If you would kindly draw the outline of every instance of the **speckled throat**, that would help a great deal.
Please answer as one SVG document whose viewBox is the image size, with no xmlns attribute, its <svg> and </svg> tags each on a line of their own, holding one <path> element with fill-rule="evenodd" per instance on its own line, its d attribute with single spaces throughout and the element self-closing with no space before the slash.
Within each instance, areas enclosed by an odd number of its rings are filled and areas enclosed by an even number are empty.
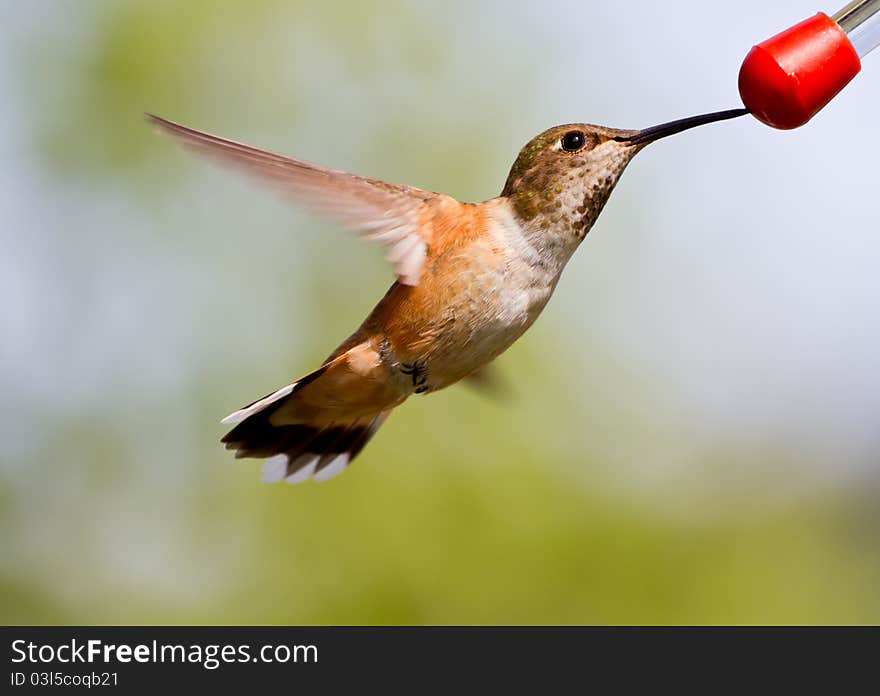
<svg viewBox="0 0 880 696">
<path fill-rule="evenodd" d="M 614 137 L 634 135 L 637 131 L 625 131 L 584 124 L 568 124 L 553 128 L 536 137 L 525 146 L 515 161 L 501 195 L 509 198 L 520 223 L 525 227 L 558 237 L 555 241 L 578 242 L 584 238 L 599 215 L 626 166 L 643 145 L 631 145 L 618 141 Z M 576 152 L 566 152 L 560 144 L 564 134 L 572 132 L 583 133 L 585 146 Z"/>
<path fill-rule="evenodd" d="M 534 138 L 522 149 L 513 165 L 501 195 L 509 199 L 514 212 L 523 228 L 553 238 L 552 246 L 575 244 L 583 240 L 598 217 L 625 168 L 635 155 L 649 143 L 700 125 L 738 117 L 748 113 L 748 109 L 732 109 L 682 119 L 641 130 L 624 130 L 589 124 L 569 124 L 553 127 Z"/>
</svg>

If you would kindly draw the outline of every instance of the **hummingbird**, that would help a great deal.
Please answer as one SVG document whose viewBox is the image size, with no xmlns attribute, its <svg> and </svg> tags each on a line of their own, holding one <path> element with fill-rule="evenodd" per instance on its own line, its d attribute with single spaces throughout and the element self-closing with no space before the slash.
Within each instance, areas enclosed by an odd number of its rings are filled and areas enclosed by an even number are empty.
<svg viewBox="0 0 880 696">
<path fill-rule="evenodd" d="M 317 369 L 234 412 L 220 422 L 234 426 L 220 441 L 239 458 L 264 458 L 261 478 L 265 482 L 325 481 L 346 469 L 393 411 L 412 395 L 432 393 L 465 379 L 474 379 L 531 326 L 547 304 L 570 257 L 588 234 L 630 160 L 650 143 L 696 126 L 745 115 L 748 109 L 733 109 L 682 119 L 641 130 L 626 130 L 588 124 L 569 124 L 552 127 L 529 141 L 516 157 L 500 196 L 478 203 L 464 203 L 443 194 L 338 171 L 222 138 L 149 114 L 147 120 L 186 147 L 245 170 L 275 184 L 311 211 L 334 219 L 366 239 L 383 244 L 397 278 L 357 330 L 339 345 Z"/>
</svg>

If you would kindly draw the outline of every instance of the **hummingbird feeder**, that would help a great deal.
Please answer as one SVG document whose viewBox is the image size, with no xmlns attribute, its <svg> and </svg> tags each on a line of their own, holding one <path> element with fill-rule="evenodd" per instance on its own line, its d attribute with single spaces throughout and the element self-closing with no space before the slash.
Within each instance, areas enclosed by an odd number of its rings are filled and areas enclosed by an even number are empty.
<svg viewBox="0 0 880 696">
<path fill-rule="evenodd" d="M 821 12 L 754 46 L 744 60 L 739 75 L 739 89 L 744 105 L 762 122 L 778 129 L 792 129 L 803 125 L 834 98 L 861 69 L 861 59 L 880 44 L 880 0 L 858 0 L 850 3 L 830 17 Z"/>
</svg>

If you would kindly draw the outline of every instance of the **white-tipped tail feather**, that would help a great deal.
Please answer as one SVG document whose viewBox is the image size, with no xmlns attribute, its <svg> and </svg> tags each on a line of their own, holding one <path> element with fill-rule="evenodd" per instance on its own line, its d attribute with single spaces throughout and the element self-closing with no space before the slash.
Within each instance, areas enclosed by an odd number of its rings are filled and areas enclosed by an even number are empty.
<svg viewBox="0 0 880 696">
<path fill-rule="evenodd" d="M 390 414 L 390 409 L 370 416 L 319 424 L 276 418 L 279 411 L 289 405 L 286 400 L 297 398 L 311 376 L 285 387 L 230 415 L 223 421 L 236 425 L 222 440 L 228 449 L 235 450 L 236 458 L 252 457 L 265 459 L 260 478 L 264 483 L 276 483 L 282 481 L 293 484 L 309 480 L 326 481 L 345 470 Z"/>
<path fill-rule="evenodd" d="M 274 483 L 285 479 L 289 458 L 284 454 L 279 454 L 266 459 L 261 470 L 261 481 L 265 483 Z"/>
<path fill-rule="evenodd" d="M 307 454 L 300 457 L 291 464 L 293 465 L 288 465 L 288 470 L 295 472 L 285 477 L 285 482 L 289 484 L 295 484 L 303 482 L 311 478 L 320 459 L 319 455 Z"/>
<path fill-rule="evenodd" d="M 236 424 L 240 423 L 250 416 L 260 411 L 269 405 L 290 394 L 296 385 L 296 382 L 284 387 L 269 395 L 247 406 L 232 413 L 221 420 L 221 424 Z"/>
<path fill-rule="evenodd" d="M 289 484 L 297 484 L 312 479 L 319 482 L 323 482 L 335 477 L 346 469 L 350 460 L 349 453 L 344 453 L 336 456 L 324 467 L 316 471 L 322 456 L 310 453 L 297 457 L 292 463 L 288 455 L 284 454 L 275 455 L 265 460 L 261 473 L 261 482 L 266 483 L 275 483 L 283 481 Z"/>
<path fill-rule="evenodd" d="M 344 453 L 337 456 L 333 459 L 323 468 L 319 471 L 315 472 L 312 477 L 315 481 L 322 482 L 335 477 L 347 468 L 350 458 L 348 453 Z"/>
</svg>

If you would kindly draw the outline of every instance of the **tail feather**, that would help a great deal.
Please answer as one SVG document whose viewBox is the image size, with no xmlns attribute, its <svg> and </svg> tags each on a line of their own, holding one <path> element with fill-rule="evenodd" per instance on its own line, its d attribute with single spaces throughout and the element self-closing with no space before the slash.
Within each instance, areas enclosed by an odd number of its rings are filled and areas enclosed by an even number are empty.
<svg viewBox="0 0 880 696">
<path fill-rule="evenodd" d="M 296 389 L 302 389 L 314 381 L 332 367 L 332 363 L 326 363 L 296 382 L 285 386 L 266 396 L 232 413 L 221 420 L 221 424 L 239 424 L 251 416 L 266 409 L 270 406 L 275 405 L 271 412 L 273 413 L 281 404 L 277 403 L 292 393 Z"/>
<path fill-rule="evenodd" d="M 319 481 L 326 480 L 342 472 L 361 451 L 389 415 L 390 409 L 371 417 L 326 425 L 295 424 L 275 426 L 269 422 L 271 408 L 250 415 L 220 440 L 225 443 L 227 449 L 236 450 L 235 458 L 266 458 L 262 475 L 264 483 L 285 480 L 289 483 L 296 483 L 312 478 Z"/>
<path fill-rule="evenodd" d="M 234 450 L 236 458 L 262 458 L 267 460 L 263 468 L 262 479 L 267 482 L 284 480 L 295 483 L 309 479 L 324 480 L 343 471 L 359 453 L 389 415 L 391 410 L 403 400 L 386 378 L 384 366 L 375 348 L 368 342 L 357 344 L 330 359 L 315 371 L 228 416 L 222 422 L 236 425 L 222 439 L 227 449 Z"/>
</svg>

